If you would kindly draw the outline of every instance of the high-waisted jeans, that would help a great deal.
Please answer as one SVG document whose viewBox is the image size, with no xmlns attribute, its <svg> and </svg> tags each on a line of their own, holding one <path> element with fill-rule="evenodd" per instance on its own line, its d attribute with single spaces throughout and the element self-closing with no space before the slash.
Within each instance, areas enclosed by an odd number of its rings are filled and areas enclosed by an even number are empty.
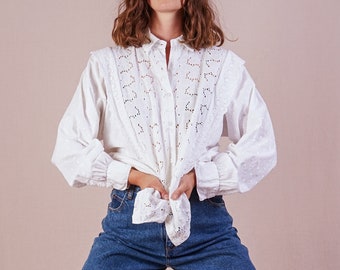
<svg viewBox="0 0 340 270">
<path fill-rule="evenodd" d="M 132 224 L 132 214 L 136 195 L 140 188 L 132 186 L 125 191 L 113 190 L 111 194 L 112 201 L 109 203 L 107 215 L 102 221 L 103 232 L 95 239 L 88 258 L 82 270 L 148 270 L 172 268 L 176 270 L 251 270 L 255 269 L 249 257 L 247 248 L 241 243 L 236 230 L 232 225 L 232 218 L 227 211 L 222 196 L 218 196 L 200 202 L 195 188 L 190 198 L 191 208 L 191 234 L 187 241 L 178 246 L 174 246 L 166 235 L 164 224 L 156 223 Z"/>
</svg>

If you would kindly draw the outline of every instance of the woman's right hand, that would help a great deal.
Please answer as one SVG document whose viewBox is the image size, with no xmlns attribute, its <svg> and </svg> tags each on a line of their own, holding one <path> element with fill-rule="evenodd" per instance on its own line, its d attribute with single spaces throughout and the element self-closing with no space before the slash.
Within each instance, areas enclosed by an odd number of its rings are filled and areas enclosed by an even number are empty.
<svg viewBox="0 0 340 270">
<path fill-rule="evenodd" d="M 161 198 L 167 200 L 169 199 L 169 195 L 160 181 L 156 176 L 149 174 L 144 173 L 139 171 L 132 167 L 128 178 L 128 183 L 137 186 L 139 186 L 142 190 L 146 188 L 153 188 L 158 191 L 160 192 Z"/>
</svg>

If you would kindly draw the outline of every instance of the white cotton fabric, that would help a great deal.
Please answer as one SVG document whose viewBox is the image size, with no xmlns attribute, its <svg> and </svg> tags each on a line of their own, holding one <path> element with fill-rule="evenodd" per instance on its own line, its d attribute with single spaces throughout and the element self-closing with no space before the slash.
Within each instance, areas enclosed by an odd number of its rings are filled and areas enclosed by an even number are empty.
<svg viewBox="0 0 340 270">
<path fill-rule="evenodd" d="M 200 200 L 219 195 L 248 191 L 258 183 L 276 164 L 276 149 L 273 129 L 267 108 L 244 65 L 244 61 L 232 52 L 223 48 L 215 47 L 196 51 L 181 42 L 181 37 L 171 40 L 171 51 L 168 66 L 166 62 L 165 52 L 166 42 L 158 39 L 150 33 L 151 42 L 139 48 L 130 47 L 126 49 L 116 46 L 92 52 L 77 89 L 59 125 L 57 140 L 52 161 L 60 170 L 70 185 L 78 187 L 93 185 L 124 190 L 128 185 L 128 178 L 131 167 L 146 173 L 157 176 L 171 195 L 178 186 L 182 176 L 194 168 L 196 173 L 196 186 Z M 167 233 L 171 241 L 176 245 L 183 243 L 190 235 L 190 203 L 184 193 L 178 200 L 162 200 L 158 191 L 151 189 L 144 189 L 137 194 L 133 218 L 133 223 L 156 222 L 165 222 Z M 224 152 L 219 152 L 218 143 L 222 135 L 228 136 L 232 142 Z"/>
</svg>

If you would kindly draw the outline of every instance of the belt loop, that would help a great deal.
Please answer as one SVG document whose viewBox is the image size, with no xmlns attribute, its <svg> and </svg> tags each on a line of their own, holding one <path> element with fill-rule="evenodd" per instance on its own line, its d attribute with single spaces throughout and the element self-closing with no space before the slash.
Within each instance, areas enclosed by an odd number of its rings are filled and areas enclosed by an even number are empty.
<svg viewBox="0 0 340 270">
<path fill-rule="evenodd" d="M 130 200 L 132 199 L 134 194 L 135 188 L 133 185 L 130 185 L 127 192 L 127 199 Z"/>
</svg>

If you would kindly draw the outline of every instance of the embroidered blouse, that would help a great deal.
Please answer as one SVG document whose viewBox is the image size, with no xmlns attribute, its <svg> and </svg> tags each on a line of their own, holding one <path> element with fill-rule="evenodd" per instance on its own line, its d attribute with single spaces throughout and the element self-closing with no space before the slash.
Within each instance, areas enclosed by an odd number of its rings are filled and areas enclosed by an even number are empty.
<svg viewBox="0 0 340 270">
<path fill-rule="evenodd" d="M 129 174 L 131 167 L 158 177 L 170 194 L 178 187 L 181 177 L 194 168 L 196 175 L 196 186 L 200 200 L 236 192 L 246 192 L 255 186 L 276 165 L 276 148 L 271 120 L 266 106 L 244 65 L 244 61 L 231 51 L 220 47 L 213 47 L 197 51 L 181 42 L 182 37 L 171 40 L 171 54 L 167 65 L 165 53 L 166 42 L 161 40 L 150 34 L 151 42 L 139 48 L 130 47 L 126 49 L 116 46 L 92 52 L 75 93 L 59 125 L 56 144 L 51 161 L 57 166 L 71 186 L 79 187 L 93 185 L 123 190 L 127 188 Z M 162 200 L 158 191 L 148 188 L 137 193 L 132 223 L 157 222 L 165 222 L 167 233 L 171 241 L 176 245 L 183 243 L 190 235 L 190 223 L 191 217 L 189 200 L 184 193 L 178 200 Z M 219 151 L 219 141 L 222 136 L 228 136 L 231 142 L 225 151 Z"/>
</svg>

